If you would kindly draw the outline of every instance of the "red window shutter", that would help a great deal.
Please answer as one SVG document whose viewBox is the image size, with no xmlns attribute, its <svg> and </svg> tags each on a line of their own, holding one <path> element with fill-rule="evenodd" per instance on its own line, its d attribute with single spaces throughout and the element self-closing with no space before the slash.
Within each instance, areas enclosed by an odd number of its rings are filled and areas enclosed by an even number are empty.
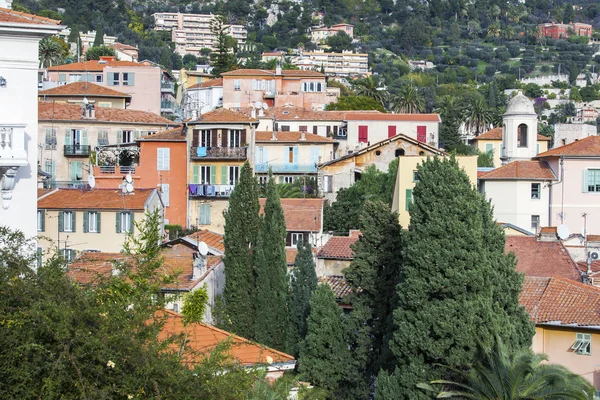
<svg viewBox="0 0 600 400">
<path fill-rule="evenodd" d="M 396 126 L 391 125 L 389 126 L 388 127 L 388 138 L 390 138 L 396 135 Z"/>
<path fill-rule="evenodd" d="M 424 143 L 426 142 L 427 136 L 426 126 L 417 126 L 417 140 Z"/>
<path fill-rule="evenodd" d="M 358 141 L 364 143 L 368 143 L 368 126 L 359 126 L 358 129 Z"/>
</svg>

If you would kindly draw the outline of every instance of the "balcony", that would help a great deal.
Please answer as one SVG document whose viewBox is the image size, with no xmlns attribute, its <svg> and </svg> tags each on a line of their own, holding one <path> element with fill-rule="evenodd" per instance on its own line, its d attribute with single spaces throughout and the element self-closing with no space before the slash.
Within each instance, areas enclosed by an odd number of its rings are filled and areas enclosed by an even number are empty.
<svg viewBox="0 0 600 400">
<path fill-rule="evenodd" d="M 174 83 L 170 82 L 161 82 L 161 92 L 164 93 L 169 93 L 174 94 Z M 161 105 L 162 107 L 162 104 Z"/>
<path fill-rule="evenodd" d="M 171 113 L 175 111 L 175 106 L 174 102 L 170 101 L 166 100 L 168 101 L 163 100 L 162 102 L 161 100 L 161 112 L 164 112 Z"/>
<path fill-rule="evenodd" d="M 96 175 L 128 175 L 126 174 L 135 175 L 135 166 L 97 166 L 99 167 L 94 167 L 94 171 Z"/>
<path fill-rule="evenodd" d="M 65 145 L 64 148 L 64 156 L 69 157 L 67 156 L 80 157 L 87 157 L 91 154 L 90 153 L 91 146 L 87 145 Z"/>
<path fill-rule="evenodd" d="M 206 159 L 232 159 L 243 160 L 247 158 L 247 147 L 190 147 L 190 157 L 197 160 Z"/>
<path fill-rule="evenodd" d="M 317 165 L 308 163 L 306 164 L 292 164 L 270 163 L 261 163 L 255 165 L 255 172 L 260 173 L 267 173 L 270 167 L 274 174 L 285 173 L 317 173 Z"/>
<path fill-rule="evenodd" d="M 235 186 L 236 185 L 221 185 L 199 184 L 188 184 L 188 193 L 190 198 L 229 198 Z"/>
<path fill-rule="evenodd" d="M 48 180 L 44 182 L 44 188 L 49 189 L 53 189 L 57 188 L 64 189 L 83 189 L 88 187 L 88 183 L 86 181 L 78 180 L 64 181 Z"/>
</svg>

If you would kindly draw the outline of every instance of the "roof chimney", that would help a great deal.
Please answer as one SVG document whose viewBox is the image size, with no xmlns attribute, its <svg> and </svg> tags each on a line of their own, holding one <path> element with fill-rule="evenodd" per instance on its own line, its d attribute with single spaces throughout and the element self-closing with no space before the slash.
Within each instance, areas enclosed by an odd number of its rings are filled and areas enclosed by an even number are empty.
<svg viewBox="0 0 600 400">
<path fill-rule="evenodd" d="M 554 242 L 558 241 L 557 227 L 542 227 L 540 231 L 538 240 L 542 242 Z"/>
<path fill-rule="evenodd" d="M 276 75 L 281 75 L 282 73 L 282 67 L 281 58 L 279 58 L 276 65 Z"/>
<path fill-rule="evenodd" d="M 300 140 L 302 141 L 306 141 L 306 135 L 304 131 L 302 131 L 301 134 Z"/>
<path fill-rule="evenodd" d="M 191 280 L 198 280 L 206 270 L 206 256 L 203 255 L 199 253 L 195 253 L 193 257 L 193 270 Z"/>
</svg>

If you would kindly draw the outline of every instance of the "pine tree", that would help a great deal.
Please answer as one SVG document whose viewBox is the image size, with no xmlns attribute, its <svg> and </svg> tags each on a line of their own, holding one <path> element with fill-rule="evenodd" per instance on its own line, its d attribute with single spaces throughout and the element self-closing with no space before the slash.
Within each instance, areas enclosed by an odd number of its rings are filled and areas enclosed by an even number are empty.
<svg viewBox="0 0 600 400">
<path fill-rule="evenodd" d="M 239 181 L 230 197 L 228 210 L 225 214 L 224 245 L 226 254 L 224 259 L 226 280 L 223 295 L 224 303 L 224 328 L 247 338 L 253 338 L 255 314 L 254 301 L 255 274 L 254 265 L 254 254 L 260 226 L 258 195 L 258 186 L 250 166 L 247 161 L 241 169 Z"/>
<path fill-rule="evenodd" d="M 210 55 L 211 65 L 213 67 L 212 74 L 219 77 L 223 73 L 235 69 L 236 63 L 236 57 L 233 51 L 233 47 L 232 45 L 236 40 L 226 34 L 227 28 L 225 24 L 225 18 L 221 13 L 217 12 L 211 22 L 210 27 L 211 31 L 215 36 L 215 41 L 213 45 L 215 49 Z"/>
<path fill-rule="evenodd" d="M 264 216 L 262 220 L 262 228 L 259 234 L 259 243 L 255 267 L 256 273 L 255 302 L 256 307 L 255 316 L 255 339 L 261 343 L 280 350 L 284 350 L 286 343 L 287 325 L 287 307 L 288 287 L 287 266 L 285 246 L 287 233 L 283 211 L 273 176 L 270 174 L 266 192 L 266 202 L 264 208 Z"/>
<path fill-rule="evenodd" d="M 414 203 L 410 206 L 411 222 L 405 252 L 402 279 L 397 287 L 398 305 L 394 313 L 395 331 L 390 346 L 396 358 L 396 369 L 392 376 L 382 373 L 378 376 L 376 399 L 399 398 L 422 399 L 429 398 L 415 386 L 419 383 L 444 378 L 445 371 L 435 365 L 442 364 L 460 370 L 469 370 L 479 341 L 489 349 L 496 335 L 511 348 L 521 348 L 530 345 L 533 331 L 525 311 L 517 302 L 523 278 L 515 271 L 515 258 L 504 254 L 504 235 L 494 222 L 490 205 L 473 186 L 454 158 L 445 161 L 437 158 L 426 161 L 419 168 L 420 179 L 413 191 Z"/>
<path fill-rule="evenodd" d="M 100 46 L 104 45 L 104 33 L 103 29 L 101 25 L 100 24 L 97 28 L 96 33 L 93 44 L 93 46 Z"/>
<path fill-rule="evenodd" d="M 307 319 L 310 313 L 310 298 L 312 293 L 316 288 L 318 283 L 312 251 L 310 243 L 305 244 L 300 240 L 297 246 L 298 252 L 296 256 L 293 270 L 291 276 L 291 292 L 288 306 L 289 314 L 288 342 L 287 351 L 294 356 L 298 356 L 299 350 L 299 345 L 306 335 L 307 329 Z"/>
<path fill-rule="evenodd" d="M 334 294 L 328 285 L 319 285 L 312 294 L 310 301 L 310 313 L 307 323 L 308 328 L 306 338 L 301 344 L 299 361 L 299 371 L 303 377 L 318 387 L 323 388 L 333 393 L 338 390 L 340 381 L 343 377 L 347 359 L 348 348 L 344 340 L 344 333 L 342 321 L 342 310 L 336 303 Z"/>
</svg>

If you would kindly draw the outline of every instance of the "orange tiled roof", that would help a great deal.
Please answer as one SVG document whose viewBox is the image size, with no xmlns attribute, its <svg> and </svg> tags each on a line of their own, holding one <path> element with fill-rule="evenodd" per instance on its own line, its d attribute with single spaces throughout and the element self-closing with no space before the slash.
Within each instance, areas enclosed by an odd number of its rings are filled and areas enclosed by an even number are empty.
<svg viewBox="0 0 600 400">
<path fill-rule="evenodd" d="M 327 242 L 317 253 L 317 258 L 326 259 L 353 260 L 354 252 L 351 247 L 359 238 L 360 234 L 360 231 L 351 231 L 351 236 L 332 236 Z"/>
<path fill-rule="evenodd" d="M 198 231 L 185 237 L 195 240 L 199 242 L 205 242 L 208 246 L 214 248 L 224 254 L 225 249 L 224 246 L 223 235 L 216 233 L 206 229 Z"/>
<path fill-rule="evenodd" d="M 280 199 L 286 223 L 286 230 L 292 232 L 319 232 L 321 229 L 322 216 L 324 200 L 322 199 L 286 198 Z M 259 198 L 260 207 L 260 213 L 264 213 L 264 206 L 267 198 Z"/>
<path fill-rule="evenodd" d="M 276 72 L 275 70 L 249 69 L 239 69 L 237 70 L 230 71 L 220 74 L 224 77 L 239 76 L 275 76 Z M 287 77 L 285 76 L 300 77 L 320 77 L 324 78 L 326 76 L 319 72 L 308 70 L 282 70 L 281 76 Z"/>
<path fill-rule="evenodd" d="M 59 65 L 47 68 L 48 71 L 73 71 L 96 72 L 102 71 L 107 67 L 124 67 L 147 68 L 154 68 L 154 66 L 128 61 L 115 60 L 114 58 L 107 57 L 100 60 L 93 60 L 74 63 Z"/>
<path fill-rule="evenodd" d="M 334 293 L 337 300 L 340 300 L 352 292 L 351 287 L 347 283 L 344 276 L 338 275 L 329 275 L 327 276 L 322 276 L 318 278 L 319 283 L 329 285 Z"/>
<path fill-rule="evenodd" d="M 472 141 L 483 140 L 502 140 L 502 136 L 503 128 L 501 127 L 496 127 L 472 139 Z M 544 136 L 538 133 L 537 137 L 537 141 L 551 141 L 550 137 Z"/>
<path fill-rule="evenodd" d="M 152 135 L 149 135 L 139 138 L 138 141 L 150 142 L 151 141 L 160 141 L 175 142 L 173 141 L 182 142 L 186 142 L 186 137 L 183 133 L 183 127 L 178 127 L 176 128 L 162 131 Z"/>
<path fill-rule="evenodd" d="M 184 326 L 181 315 L 165 309 L 166 320 L 158 338 L 164 339 L 179 334 L 184 334 L 187 340 L 186 347 L 199 356 L 192 359 L 188 358 L 185 362 L 189 364 L 197 363 L 203 355 L 215 349 L 217 345 L 231 338 L 232 345 L 228 353 L 241 364 L 245 366 L 250 366 L 260 364 L 279 363 L 295 363 L 293 356 L 287 354 L 265 346 L 207 324 L 201 323 L 194 323 Z"/>
<path fill-rule="evenodd" d="M 172 121 L 150 112 L 136 110 L 99 107 L 95 108 L 95 119 L 84 119 L 82 109 L 80 105 L 55 102 L 46 102 L 40 101 L 38 107 L 38 121 L 70 121 L 87 122 L 93 124 L 97 122 L 112 122 L 136 124 L 173 126 L 179 125 Z"/>
<path fill-rule="evenodd" d="M 109 97 L 129 98 L 131 95 L 99 85 L 89 82 L 74 82 L 65 85 L 57 86 L 57 87 L 42 91 L 37 94 L 41 97 L 44 96 L 84 96 Z"/>
<path fill-rule="evenodd" d="M 138 48 L 132 45 L 125 44 L 117 42 L 115 42 L 113 46 L 115 50 L 121 50 L 119 51 L 128 50 L 138 50 Z"/>
<path fill-rule="evenodd" d="M 600 241 L 600 235 L 587 235 L 586 237 L 586 241 L 590 242 L 596 242 Z"/>
<path fill-rule="evenodd" d="M 337 121 L 341 122 L 345 120 L 347 114 L 351 113 L 355 114 L 359 113 L 364 114 L 382 114 L 381 112 L 372 110 L 358 111 L 323 111 L 306 108 L 291 106 L 285 106 L 281 107 L 272 107 L 264 111 L 264 117 L 259 118 L 273 118 L 277 121 Z M 245 107 L 238 110 L 249 116 L 252 114 L 252 107 Z"/>
<path fill-rule="evenodd" d="M 47 195 L 57 190 L 58 189 L 50 189 L 38 188 L 37 191 L 37 195 L 38 199 L 43 196 Z"/>
<path fill-rule="evenodd" d="M 224 108 L 217 108 L 217 109 L 200 115 L 199 119 L 189 121 L 190 124 L 215 123 L 242 123 L 246 124 L 258 121 L 242 113 Z"/>
<path fill-rule="evenodd" d="M 490 171 L 479 177 L 479 179 L 486 180 L 492 180 L 496 179 L 501 180 L 505 179 L 546 180 L 555 180 L 557 179 L 554 173 L 548 164 L 548 163 L 540 161 L 515 161 Z"/>
<path fill-rule="evenodd" d="M 157 189 L 135 189 L 132 194 L 123 195 L 121 190 L 109 189 L 60 189 L 39 200 L 37 205 L 38 209 L 67 210 L 73 209 L 84 210 L 144 210 L 145 204 L 149 197 Z"/>
<path fill-rule="evenodd" d="M 0 23 L 30 24 L 43 25 L 60 25 L 61 20 L 55 20 L 35 15 L 17 11 L 10 9 L 4 8 L 0 8 Z"/>
<path fill-rule="evenodd" d="M 585 157 L 600 157 L 600 136 L 589 136 L 589 137 L 576 141 L 566 145 L 555 148 L 539 154 L 535 157 L 537 158 L 553 156 L 562 156 Z"/>
<path fill-rule="evenodd" d="M 275 133 L 277 140 L 272 140 L 273 132 L 267 131 L 257 131 L 255 142 L 264 142 L 276 144 L 279 142 L 284 143 L 292 142 L 305 143 L 336 143 L 336 141 L 330 138 L 310 133 L 304 132 L 304 139 L 302 139 L 302 132 L 285 131 L 279 131 Z"/>
<path fill-rule="evenodd" d="M 520 304 L 527 310 L 532 321 L 537 324 L 553 324 L 578 326 L 582 327 L 589 326 L 600 326 L 600 289 L 593 286 L 571 281 L 560 277 L 528 277 L 525 280 L 519 299 Z"/>
<path fill-rule="evenodd" d="M 223 85 L 223 78 L 217 78 L 193 85 L 188 88 L 188 90 L 200 88 L 211 87 L 222 87 Z"/>
<path fill-rule="evenodd" d="M 593 260 L 590 265 L 591 272 L 592 272 L 591 276 L 595 277 L 595 276 L 599 271 L 600 273 L 600 260 Z M 582 261 L 584 262 L 579 262 L 577 263 L 577 267 L 581 274 L 586 274 L 588 269 L 587 261 Z"/>
<path fill-rule="evenodd" d="M 581 281 L 580 275 L 575 264 L 561 242 L 557 241 L 548 242 L 542 241 L 538 241 L 536 237 L 524 236 L 506 236 L 505 253 L 514 252 L 517 260 L 517 271 L 523 273 L 527 276 L 542 277 L 559 277 L 579 282 Z"/>
</svg>

